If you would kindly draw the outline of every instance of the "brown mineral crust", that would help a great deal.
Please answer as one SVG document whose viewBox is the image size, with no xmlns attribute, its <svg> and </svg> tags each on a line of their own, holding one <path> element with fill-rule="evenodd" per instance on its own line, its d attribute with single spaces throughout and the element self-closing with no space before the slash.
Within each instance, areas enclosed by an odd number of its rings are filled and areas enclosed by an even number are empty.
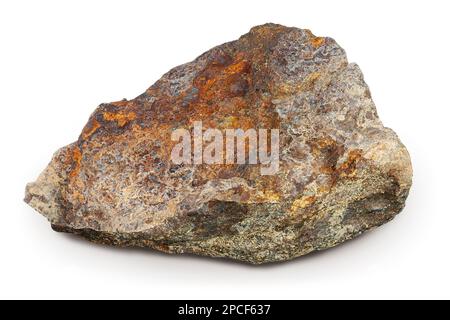
<svg viewBox="0 0 450 320">
<path fill-rule="evenodd" d="M 95 242 L 121 246 L 142 246 L 172 253 L 192 253 L 216 257 L 227 257 L 257 264 L 291 259 L 318 250 L 329 248 L 389 221 L 402 210 L 411 185 L 412 169 L 408 152 L 393 131 L 384 127 L 379 119 L 368 88 L 357 65 L 348 63 L 343 49 L 331 38 L 315 37 L 310 31 L 271 24 L 256 27 L 238 40 L 214 48 L 193 61 L 172 69 L 138 98 L 100 105 L 90 118 L 77 142 L 58 151 L 50 164 L 37 181 L 27 186 L 26 202 L 49 219 L 55 231 L 75 233 Z M 171 133 L 178 128 L 192 128 L 195 121 L 202 121 L 204 128 L 231 129 L 280 129 L 280 171 L 272 176 L 261 176 L 259 165 L 175 165 L 170 160 L 171 150 L 177 142 L 171 141 Z"/>
</svg>

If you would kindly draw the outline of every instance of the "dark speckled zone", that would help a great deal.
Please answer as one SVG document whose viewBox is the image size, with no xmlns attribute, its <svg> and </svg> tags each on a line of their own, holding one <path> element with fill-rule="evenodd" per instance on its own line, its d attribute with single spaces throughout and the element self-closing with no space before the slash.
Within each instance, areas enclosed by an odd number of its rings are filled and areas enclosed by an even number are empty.
<svg viewBox="0 0 450 320">
<path fill-rule="evenodd" d="M 256 264 L 288 260 L 319 250 L 330 248 L 391 220 L 403 209 L 412 181 L 412 168 L 408 152 L 393 131 L 382 125 L 359 66 L 347 61 L 345 51 L 331 38 L 317 37 L 307 30 L 269 24 L 255 27 L 239 39 L 211 49 L 193 61 L 171 70 L 136 99 L 102 104 L 93 113 L 76 142 L 57 151 L 49 165 L 34 183 L 27 185 L 25 201 L 47 218 L 55 231 L 74 233 L 96 243 L 123 246 L 147 247 L 169 253 L 191 253 L 215 257 L 225 257 Z M 177 142 L 171 141 L 171 133 L 178 128 L 192 129 L 195 121 L 202 121 L 204 128 L 231 129 L 280 129 L 280 170 L 273 176 L 262 176 L 259 165 L 176 165 L 170 161 L 171 150 Z"/>
</svg>

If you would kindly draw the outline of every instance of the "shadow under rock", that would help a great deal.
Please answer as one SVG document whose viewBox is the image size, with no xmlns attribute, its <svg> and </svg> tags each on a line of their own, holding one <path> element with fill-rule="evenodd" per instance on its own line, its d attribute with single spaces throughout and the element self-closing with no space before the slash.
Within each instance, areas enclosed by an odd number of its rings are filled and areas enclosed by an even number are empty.
<svg viewBox="0 0 450 320">
<path fill-rule="evenodd" d="M 225 258 L 217 257 L 217 258 L 186 253 L 182 254 L 169 254 L 151 248 L 131 247 L 118 247 L 93 243 L 77 235 L 66 233 L 58 233 L 58 235 L 68 240 L 84 246 L 95 246 L 106 250 L 119 251 L 123 253 L 162 257 L 166 259 L 171 259 L 191 261 L 204 261 L 210 263 L 230 266 L 233 267 L 237 266 L 241 268 L 249 269 L 268 270 L 308 262 L 322 258 L 324 254 L 326 255 L 339 250 L 346 250 L 350 246 L 354 245 L 358 241 L 360 242 L 378 231 L 384 226 L 382 226 L 364 233 L 352 239 L 338 245 L 334 247 L 319 251 L 315 251 L 303 256 L 295 258 L 291 260 L 266 263 L 257 265 L 246 262 Z"/>
</svg>

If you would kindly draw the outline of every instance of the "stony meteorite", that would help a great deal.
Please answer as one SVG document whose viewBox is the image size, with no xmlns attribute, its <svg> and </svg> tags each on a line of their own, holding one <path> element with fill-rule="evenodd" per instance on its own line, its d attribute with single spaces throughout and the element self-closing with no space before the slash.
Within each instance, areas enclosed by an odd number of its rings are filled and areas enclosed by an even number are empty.
<svg viewBox="0 0 450 320">
<path fill-rule="evenodd" d="M 238 40 L 215 47 L 191 62 L 172 69 L 144 93 L 133 100 L 101 104 L 93 114 L 76 142 L 56 152 L 50 164 L 34 183 L 27 185 L 25 201 L 49 220 L 54 230 L 77 234 L 97 243 L 119 246 L 147 247 L 170 253 L 190 253 L 214 257 L 225 257 L 256 264 L 288 260 L 319 250 L 330 248 L 391 220 L 403 209 L 412 181 L 412 168 L 408 152 L 393 131 L 384 127 L 379 118 L 369 90 L 357 65 L 348 62 L 344 50 L 331 38 L 317 37 L 307 30 L 269 24 L 255 27 Z M 280 168 L 275 175 L 261 175 L 260 164 L 174 164 L 169 157 L 176 142 L 171 140 L 171 133 L 178 128 L 191 128 L 195 121 L 222 130 L 233 128 L 278 128 L 280 133 Z"/>
</svg>

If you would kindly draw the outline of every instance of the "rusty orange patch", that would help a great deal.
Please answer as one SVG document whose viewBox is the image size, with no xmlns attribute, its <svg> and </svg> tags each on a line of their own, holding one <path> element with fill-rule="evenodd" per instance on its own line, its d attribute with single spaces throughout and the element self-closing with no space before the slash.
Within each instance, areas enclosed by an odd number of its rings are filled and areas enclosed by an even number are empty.
<svg viewBox="0 0 450 320">
<path fill-rule="evenodd" d="M 325 38 L 321 37 L 314 37 L 314 38 L 310 40 L 311 45 L 315 48 L 317 48 L 323 45 L 325 41 Z"/>
<path fill-rule="evenodd" d="M 362 159 L 362 151 L 358 149 L 356 150 L 352 150 L 349 152 L 347 160 L 340 166 L 339 171 L 341 172 L 341 176 L 350 176 L 350 177 L 354 175 L 356 171 L 356 166 L 358 162 Z"/>
<path fill-rule="evenodd" d="M 86 140 L 96 132 L 101 126 L 101 125 L 95 118 L 90 125 L 86 127 L 85 128 L 82 133 L 82 135 L 81 135 L 83 140 Z"/>
<path fill-rule="evenodd" d="M 124 126 L 131 121 L 135 120 L 137 116 L 134 112 L 123 112 L 121 111 L 117 113 L 109 112 L 104 112 L 103 115 L 103 119 L 107 121 L 116 121 L 119 127 L 123 127 Z"/>
<path fill-rule="evenodd" d="M 120 100 L 122 101 L 118 101 L 110 103 L 111 104 L 118 107 L 124 107 L 128 105 L 129 101 L 125 100 Z"/>
<path fill-rule="evenodd" d="M 75 147 L 72 152 L 72 159 L 74 167 L 73 168 L 70 173 L 70 177 L 72 178 L 78 175 L 79 171 L 80 171 L 82 156 L 81 149 L 80 151 L 79 147 Z"/>
</svg>

